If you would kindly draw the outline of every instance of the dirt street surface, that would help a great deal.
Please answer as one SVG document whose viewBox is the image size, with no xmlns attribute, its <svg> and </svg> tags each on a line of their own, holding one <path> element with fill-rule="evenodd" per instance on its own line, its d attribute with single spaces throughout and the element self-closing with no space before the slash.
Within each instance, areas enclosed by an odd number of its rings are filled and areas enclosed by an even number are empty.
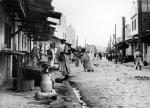
<svg viewBox="0 0 150 108">
<path fill-rule="evenodd" d="M 150 108 L 150 74 L 149 70 L 144 69 L 140 70 L 135 70 L 135 68 L 134 67 L 126 66 L 122 64 L 114 64 L 113 62 L 109 62 L 105 59 L 102 60 L 104 61 L 98 61 L 96 65 L 94 66 L 95 72 L 84 72 L 83 69 L 82 65 L 79 66 L 81 67 L 75 68 L 72 67 L 72 71 L 71 75 L 73 76 L 71 80 L 72 81 L 77 85 L 77 87 L 80 91 L 84 101 L 88 104 L 89 108 Z"/>
<path fill-rule="evenodd" d="M 58 94 L 56 99 L 49 98 L 39 99 L 35 98 L 35 93 L 39 91 L 41 91 L 40 87 L 35 87 L 33 91 L 21 92 L 17 93 L 17 92 L 12 90 L 11 88 L 12 84 L 6 84 L 0 88 L 0 108 L 79 108 L 74 101 L 70 96 L 70 90 L 66 87 L 69 87 L 65 85 L 67 85 L 67 82 L 62 82 L 64 83 L 54 83 L 54 88 L 52 89 L 55 89 L 57 93 Z M 60 78 L 63 76 L 58 72 L 57 72 L 51 77 Z"/>
</svg>

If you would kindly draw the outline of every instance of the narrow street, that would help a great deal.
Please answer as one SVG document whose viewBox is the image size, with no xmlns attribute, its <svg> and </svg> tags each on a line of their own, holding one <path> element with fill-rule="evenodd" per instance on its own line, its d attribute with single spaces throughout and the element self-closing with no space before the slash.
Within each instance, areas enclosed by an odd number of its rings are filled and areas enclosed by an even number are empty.
<svg viewBox="0 0 150 108">
<path fill-rule="evenodd" d="M 144 69 L 140 70 L 135 70 L 135 68 L 130 66 L 126 66 L 123 64 L 114 64 L 113 62 L 109 62 L 105 59 L 103 57 L 103 60 L 98 62 L 97 63 L 94 67 L 95 71 L 93 72 L 84 72 L 81 64 L 80 67 L 76 68 L 72 68 L 72 72 L 71 75 L 73 76 L 71 80 L 72 81 L 76 84 L 77 84 L 77 87 L 80 91 L 84 101 L 91 108 L 149 108 L 150 106 L 150 95 L 149 97 L 150 91 L 150 74 L 149 70 Z"/>
</svg>

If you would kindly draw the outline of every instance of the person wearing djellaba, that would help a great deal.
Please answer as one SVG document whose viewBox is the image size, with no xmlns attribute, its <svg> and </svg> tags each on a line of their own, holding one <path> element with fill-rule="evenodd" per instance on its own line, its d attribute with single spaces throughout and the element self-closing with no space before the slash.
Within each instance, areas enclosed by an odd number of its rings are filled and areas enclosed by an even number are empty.
<svg viewBox="0 0 150 108">
<path fill-rule="evenodd" d="M 69 63 L 70 57 L 69 48 L 67 44 L 66 45 L 66 40 L 64 39 L 59 40 L 61 41 L 61 43 L 59 47 L 59 60 L 60 64 L 59 67 L 59 71 L 62 72 L 62 73 L 64 77 L 63 81 L 64 80 L 68 80 L 69 79 L 70 69 L 70 63 L 69 65 L 70 61 Z"/>
<path fill-rule="evenodd" d="M 90 56 L 89 55 L 90 51 L 85 51 L 85 52 L 81 59 L 82 59 L 83 67 L 85 72 L 94 71 L 94 68 L 93 70 L 91 64 L 90 60 Z"/>
<path fill-rule="evenodd" d="M 33 48 L 31 51 L 30 55 L 32 66 L 37 67 L 37 65 L 39 58 L 39 49 L 37 47 L 37 43 L 34 43 Z"/>
</svg>

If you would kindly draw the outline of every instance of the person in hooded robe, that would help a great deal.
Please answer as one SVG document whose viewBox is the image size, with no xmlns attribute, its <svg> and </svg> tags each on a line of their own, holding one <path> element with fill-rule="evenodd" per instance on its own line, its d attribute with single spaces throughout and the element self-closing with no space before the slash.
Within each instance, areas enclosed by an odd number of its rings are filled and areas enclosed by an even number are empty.
<svg viewBox="0 0 150 108">
<path fill-rule="evenodd" d="M 85 51 L 84 56 L 83 54 L 82 59 L 83 67 L 85 72 L 93 71 L 91 64 L 90 58 L 90 54 L 89 56 L 90 51 Z"/>
</svg>

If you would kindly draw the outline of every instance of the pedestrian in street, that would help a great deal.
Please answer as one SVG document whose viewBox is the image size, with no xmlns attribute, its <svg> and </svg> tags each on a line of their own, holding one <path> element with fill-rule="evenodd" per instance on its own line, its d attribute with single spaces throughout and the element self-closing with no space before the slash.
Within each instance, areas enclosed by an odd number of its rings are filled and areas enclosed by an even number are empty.
<svg viewBox="0 0 150 108">
<path fill-rule="evenodd" d="M 94 68 L 93 70 L 91 65 L 89 53 L 91 53 L 89 51 L 85 51 L 84 55 L 82 56 L 82 60 L 84 71 L 85 72 L 94 71 Z"/>
<path fill-rule="evenodd" d="M 100 52 L 98 53 L 100 60 L 102 60 L 102 54 Z"/>
<path fill-rule="evenodd" d="M 62 39 L 61 38 L 61 43 L 59 47 L 59 61 L 60 63 L 59 67 L 59 71 L 62 72 L 62 73 L 64 77 L 63 81 L 64 80 L 67 80 L 69 78 L 70 70 L 70 61 L 69 63 L 70 59 L 70 54 L 68 45 L 65 44 L 66 40 Z"/>
<path fill-rule="evenodd" d="M 138 69 L 138 67 L 140 71 L 143 65 L 143 60 L 142 53 L 139 48 L 137 48 L 134 55 L 135 63 L 135 69 Z"/>
<path fill-rule="evenodd" d="M 94 52 L 94 60 L 97 60 L 97 52 Z"/>
<path fill-rule="evenodd" d="M 118 56 L 117 52 L 114 52 L 114 63 L 117 64 L 118 60 Z"/>
<path fill-rule="evenodd" d="M 112 54 L 110 53 L 108 53 L 108 61 L 112 61 Z"/>
<path fill-rule="evenodd" d="M 79 67 L 79 51 L 77 49 L 74 54 L 75 60 L 75 66 L 78 67 Z"/>
</svg>

